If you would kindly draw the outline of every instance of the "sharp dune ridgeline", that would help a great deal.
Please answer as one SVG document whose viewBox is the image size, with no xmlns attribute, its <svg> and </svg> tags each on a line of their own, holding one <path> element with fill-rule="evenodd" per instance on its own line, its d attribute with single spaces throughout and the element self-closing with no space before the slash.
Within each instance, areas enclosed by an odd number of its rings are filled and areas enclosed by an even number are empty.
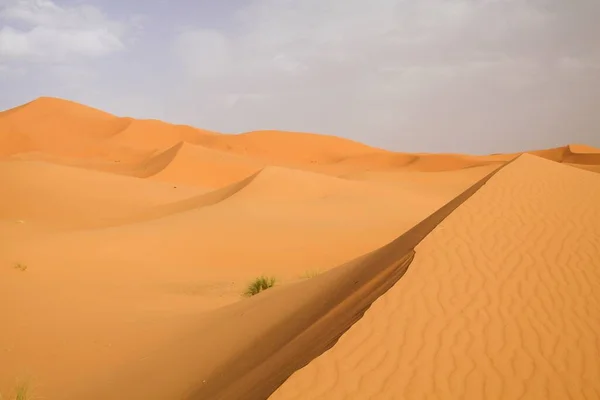
<svg viewBox="0 0 600 400">
<path fill-rule="evenodd" d="M 9 399 L 25 381 L 31 398 L 108 400 L 223 399 L 589 399 L 600 398 L 600 151 L 583 143 L 511 154 L 476 155 L 391 152 L 338 137 L 296 132 L 265 131 L 226 134 L 158 121 L 120 117 L 63 99 L 45 97 L 0 113 L 0 362 L 0 394 Z M 244 295 L 249 284 L 259 277 L 273 277 L 275 286 L 250 297 Z"/>
</svg>

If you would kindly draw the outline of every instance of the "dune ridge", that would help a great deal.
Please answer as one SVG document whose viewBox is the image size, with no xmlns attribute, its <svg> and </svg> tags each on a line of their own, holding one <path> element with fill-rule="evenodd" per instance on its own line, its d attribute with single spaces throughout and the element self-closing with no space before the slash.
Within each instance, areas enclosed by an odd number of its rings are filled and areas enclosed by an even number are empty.
<svg viewBox="0 0 600 400">
<path fill-rule="evenodd" d="M 441 398 L 445 399 L 596 398 L 600 393 L 600 385 L 589 378 L 600 375 L 600 349 L 596 334 L 600 328 L 600 318 L 598 314 L 600 275 L 592 260 L 600 251 L 600 211 L 600 176 L 529 155 L 522 155 L 495 175 L 489 182 L 451 214 L 415 248 L 416 256 L 407 274 L 383 296 L 376 301 L 362 319 L 343 335 L 335 346 L 291 377 L 271 398 L 286 399 Z"/>
<path fill-rule="evenodd" d="M 268 165 L 305 169 L 337 176 L 368 171 L 405 170 L 427 172 L 454 170 L 510 161 L 522 153 L 482 156 L 471 156 L 456 154 L 412 154 L 392 152 L 338 137 L 297 132 L 259 131 L 227 135 L 183 125 L 174 125 L 155 120 L 137 120 L 125 117 L 118 117 L 93 108 L 58 98 L 42 97 L 31 102 L 0 113 L 0 157 L 30 152 L 29 159 L 35 159 L 35 153 L 54 155 L 57 162 L 62 158 L 71 158 L 70 165 L 128 175 L 145 177 L 155 175 L 157 180 L 174 180 L 181 184 L 192 184 L 215 188 L 228 185 Z M 553 149 L 537 150 L 526 152 L 548 159 L 595 171 L 600 162 L 597 151 L 588 146 L 574 144 Z M 208 167 L 229 170 L 227 179 L 213 179 L 205 173 L 192 174 L 183 172 Z M 172 153 L 177 146 L 182 154 L 157 168 L 150 168 L 154 163 L 149 157 Z M 219 159 L 228 159 L 232 161 L 227 168 Z"/>
<path fill-rule="evenodd" d="M 362 317 L 364 313 L 374 301 L 386 292 L 406 273 L 415 255 L 414 248 L 445 218 L 483 186 L 497 171 L 494 171 L 394 241 L 370 254 L 351 262 L 347 265 L 341 286 L 329 288 L 320 295 L 328 297 L 315 299 L 306 310 L 312 313 L 320 308 L 320 314 L 307 319 L 301 311 L 293 314 L 293 319 L 305 320 L 307 325 L 303 326 L 285 342 L 281 343 L 282 338 L 289 336 L 278 332 L 261 337 L 262 344 L 252 343 L 246 351 L 215 372 L 200 389 L 188 398 L 194 400 L 209 398 L 220 399 L 246 398 L 250 400 L 267 398 L 295 371 L 334 345 L 338 338 Z M 289 321 L 283 324 L 282 329 L 288 330 L 293 323 Z M 328 304 L 330 309 L 323 310 L 321 304 Z M 272 341 L 278 337 L 279 343 Z M 246 369 L 246 374 L 240 371 Z"/>
<path fill-rule="evenodd" d="M 186 212 L 192 210 L 217 204 L 226 200 L 237 193 L 241 191 L 250 184 L 257 176 L 260 171 L 240 181 L 227 186 L 185 199 L 170 203 L 163 204 L 156 206 L 151 209 L 144 211 L 128 217 L 121 220 L 113 219 L 102 227 L 114 226 L 137 223 L 154 219 L 163 218 L 179 213 Z"/>
<path fill-rule="evenodd" d="M 413 247 L 421 240 L 454 209 L 476 192 L 497 171 L 494 171 L 451 201 L 399 238 L 384 247 L 311 280 L 280 289 L 217 311 L 207 317 L 210 322 L 195 328 L 196 333 L 153 355 L 154 359 L 141 367 L 137 365 L 119 374 L 110 386 L 98 384 L 98 391 L 85 392 L 85 398 L 109 399 L 124 395 L 150 399 L 183 397 L 191 399 L 264 399 L 278 387 L 291 373 L 334 344 L 338 337 L 356 321 L 375 299 L 385 293 L 406 271 L 414 255 Z M 175 361 L 184 367 L 177 371 L 157 373 L 164 365 L 169 365 Z M 144 387 L 132 386 L 131 381 L 144 382 Z M 147 384 L 146 377 L 153 376 L 153 384 Z"/>
</svg>

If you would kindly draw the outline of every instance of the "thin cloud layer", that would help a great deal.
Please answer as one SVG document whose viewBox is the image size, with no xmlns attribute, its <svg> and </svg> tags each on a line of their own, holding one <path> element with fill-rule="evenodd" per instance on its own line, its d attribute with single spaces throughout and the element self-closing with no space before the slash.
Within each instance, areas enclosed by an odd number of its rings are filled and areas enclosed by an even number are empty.
<svg viewBox="0 0 600 400">
<path fill-rule="evenodd" d="M 386 146 L 434 151 L 514 147 L 513 140 L 535 148 L 541 144 L 537 138 L 545 136 L 544 145 L 558 145 L 574 138 L 590 141 L 600 122 L 593 112 L 586 116 L 590 103 L 598 98 L 585 88 L 589 83 L 599 89 L 596 77 L 599 71 L 600 31 L 592 16 L 600 16 L 600 3 L 586 0 L 569 5 L 556 1 L 444 1 L 440 0 L 406 1 L 376 0 L 366 3 L 362 1 L 312 0 L 298 2 L 262 0 L 236 11 L 236 28 L 229 32 L 199 30 L 182 34 L 189 40 L 183 51 L 179 37 L 176 46 L 196 90 L 205 94 L 196 97 L 207 103 L 218 98 L 234 98 L 216 111 L 207 104 L 208 113 L 201 116 L 207 125 L 220 125 L 231 131 L 266 128 L 282 128 L 333 133 Z"/>
<path fill-rule="evenodd" d="M 24 60 L 39 62 L 65 62 L 72 56 L 95 57 L 100 57 L 125 49 L 123 38 L 126 32 L 126 26 L 121 23 L 107 18 L 101 10 L 91 5 L 83 4 L 78 4 L 67 6 L 60 6 L 50 0 L 15 0 L 6 2 L 1 9 L 0 16 L 3 26 L 0 30 L 0 55 L 3 59 L 14 60 Z"/>
<path fill-rule="evenodd" d="M 69 78 L 64 72 L 76 68 L 76 83 L 66 88 L 43 83 L 46 95 L 61 95 L 123 115 L 159 118 L 225 132 L 271 129 L 296 130 L 335 134 L 379 146 L 408 151 L 496 152 L 555 146 L 571 142 L 583 142 L 600 146 L 600 115 L 594 110 L 600 99 L 600 2 L 594 0 L 563 1 L 559 0 L 373 0 L 369 2 L 354 0 L 258 0 L 211 4 L 169 4 L 157 0 L 144 3 L 149 22 L 143 35 L 139 35 L 139 10 L 125 9 L 121 2 L 105 0 L 94 3 L 62 5 L 46 0 L 20 0 L 2 8 L 2 21 L 12 21 L 0 30 L 0 56 L 19 60 L 19 67 L 38 72 L 22 60 L 37 59 L 68 59 L 67 53 L 102 61 L 62 63 L 60 80 Z M 35 35 L 36 28 L 76 34 Z M 0 95 L 0 104 L 8 104 L 8 95 Z M 0 71 L 0 83 L 8 73 Z"/>
</svg>

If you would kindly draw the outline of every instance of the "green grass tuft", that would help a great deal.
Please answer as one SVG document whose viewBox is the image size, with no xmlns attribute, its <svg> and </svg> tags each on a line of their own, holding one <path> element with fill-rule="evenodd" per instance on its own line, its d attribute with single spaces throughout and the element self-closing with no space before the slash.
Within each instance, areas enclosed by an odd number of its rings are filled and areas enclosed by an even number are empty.
<svg viewBox="0 0 600 400">
<path fill-rule="evenodd" d="M 276 278 L 262 276 L 257 278 L 252 282 L 248 285 L 245 295 L 250 297 L 255 295 L 274 286 L 276 282 Z"/>
<path fill-rule="evenodd" d="M 29 385 L 25 382 L 18 385 L 16 391 L 16 395 L 15 400 L 28 400 L 29 398 Z"/>
<path fill-rule="evenodd" d="M 27 382 L 23 382 L 19 384 L 18 384 L 15 390 L 15 395 L 14 400 L 31 400 L 31 398 L 29 395 L 30 391 L 29 390 L 29 385 Z M 0 400 L 4 400 L 4 398 L 0 392 Z"/>
</svg>

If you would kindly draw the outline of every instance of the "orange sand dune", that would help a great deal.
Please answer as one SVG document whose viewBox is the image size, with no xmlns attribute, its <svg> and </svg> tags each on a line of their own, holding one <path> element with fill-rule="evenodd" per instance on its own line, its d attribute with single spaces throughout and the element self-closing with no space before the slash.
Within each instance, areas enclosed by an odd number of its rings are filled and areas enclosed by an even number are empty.
<svg viewBox="0 0 600 400">
<path fill-rule="evenodd" d="M 59 163 L 140 177 L 140 164 L 146 166 L 148 158 L 173 148 L 180 143 L 195 145 L 197 154 L 201 148 L 216 151 L 216 160 L 227 153 L 238 161 L 235 165 L 300 167 L 317 172 L 339 175 L 376 170 L 395 170 L 405 168 L 409 170 L 429 172 L 459 169 L 508 161 L 519 155 L 468 156 L 456 154 L 416 154 L 394 153 L 337 137 L 293 132 L 259 131 L 233 135 L 223 135 L 186 126 L 169 124 L 155 120 L 137 120 L 117 117 L 99 110 L 62 99 L 42 97 L 22 106 L 0 113 L 0 156 L 29 152 L 28 159 L 48 160 L 48 155 L 54 155 Z M 529 152 L 555 161 L 592 165 L 600 164 L 592 149 L 578 144 L 553 149 Z M 230 184 L 251 172 L 248 167 L 236 167 L 238 172 L 232 172 L 226 180 L 198 178 L 192 176 L 180 177 L 178 173 L 166 173 L 166 179 L 175 179 L 180 183 L 202 184 L 213 187 Z M 183 157 L 186 161 L 178 160 L 176 170 L 196 171 L 199 167 L 197 157 Z M 189 148 L 183 153 L 193 153 Z"/>
<path fill-rule="evenodd" d="M 56 153 L 62 156 L 91 157 L 102 155 L 107 151 L 100 141 L 113 135 L 127 126 L 130 122 L 95 109 L 64 100 L 49 98 L 40 98 L 22 106 L 0 113 L 0 144 L 9 145 L 3 148 L 2 154 L 11 154 L 29 151 L 38 151 Z M 14 137 L 21 137 L 18 142 L 8 142 Z"/>
<path fill-rule="evenodd" d="M 166 182 L 216 188 L 228 185 L 245 178 L 263 168 L 265 164 L 260 161 L 240 156 L 186 143 L 180 143 L 176 148 L 170 161 L 163 168 L 152 175 L 150 179 Z"/>
<path fill-rule="evenodd" d="M 470 156 L 450 154 L 424 154 L 420 155 L 416 154 L 390 153 L 373 153 L 369 154 L 345 158 L 335 163 L 338 165 L 347 165 L 347 173 L 352 173 L 383 170 L 399 170 L 429 172 L 449 171 L 463 169 L 492 164 L 499 164 L 507 160 L 503 158 L 499 161 L 492 156 Z M 360 169 L 352 171 L 351 167 Z"/>
<path fill-rule="evenodd" d="M 181 142 L 201 144 L 205 139 L 218 134 L 208 131 L 203 131 L 189 126 L 169 124 L 158 120 L 135 120 L 131 118 L 126 118 L 129 122 L 126 127 L 118 132 L 110 140 L 111 144 L 118 146 L 129 147 L 146 150 L 160 151 L 173 146 Z"/>
<path fill-rule="evenodd" d="M 242 201 L 271 201 L 276 202 L 293 201 L 326 200 L 340 195 L 348 199 L 355 197 L 373 197 L 377 195 L 384 196 L 396 196 L 400 198 L 400 194 L 411 194 L 401 188 L 382 186 L 374 186 L 364 182 L 358 182 L 307 171 L 278 167 L 265 167 L 258 173 L 252 183 L 236 194 L 236 199 Z"/>
<path fill-rule="evenodd" d="M 373 300 L 383 293 L 403 275 L 413 256 L 412 247 L 459 204 L 471 195 L 486 180 L 482 180 L 395 241 L 380 249 L 310 281 L 275 290 L 248 301 L 218 310 L 199 319 L 187 334 L 180 334 L 177 340 L 144 357 L 145 363 L 136 362 L 126 363 L 118 374 L 109 373 L 96 384 L 75 393 L 67 398 L 105 399 L 136 396 L 147 399 L 174 398 L 204 399 L 265 398 L 294 370 L 331 345 L 343 331 L 356 321 Z M 164 365 L 180 365 L 178 370 L 165 370 Z M 107 387 L 107 380 L 113 384 Z"/>
<path fill-rule="evenodd" d="M 0 366 L 0 388 L 10 388 L 10 380 L 24 376 L 32 377 L 40 394 L 52 398 L 84 386 L 125 363 L 139 364 L 140 352 L 154 351 L 179 340 L 180 335 L 189 335 L 188 327 L 204 321 L 201 313 L 238 301 L 246 283 L 261 273 L 275 274 L 283 283 L 296 281 L 305 271 L 326 270 L 374 249 L 406 230 L 440 206 L 448 198 L 411 193 L 409 180 L 397 187 L 365 182 L 353 182 L 307 172 L 269 168 L 257 175 L 250 177 L 210 204 L 198 204 L 204 195 L 167 203 L 148 210 L 151 215 L 136 215 L 108 228 L 71 231 L 47 231 L 34 235 L 25 231 L 36 219 L 49 216 L 30 215 L 31 219 L 20 225 L 11 219 L 0 223 L 3 248 L 0 255 L 0 302 L 20 305 L 16 308 L 2 311 L 2 319 L 13 322 L 0 332 L 0 342 L 10 349 L 6 363 Z M 67 197 L 89 192 L 90 213 L 105 216 L 114 205 L 90 201 L 94 193 L 109 188 L 94 178 L 88 184 L 78 181 L 79 194 L 66 192 Z M 75 208 L 71 216 L 65 206 L 56 218 L 76 222 L 85 213 Z M 27 272 L 21 273 L 11 267 L 17 263 L 28 265 Z M 288 180 L 294 180 L 296 187 L 286 196 Z M 82 170 L 82 175 L 113 176 Z M 36 332 L 47 332 L 51 324 L 51 332 L 41 336 Z M 455 192 L 463 190 L 463 181 Z"/>
<path fill-rule="evenodd" d="M 590 146 L 575 144 L 565 146 L 551 149 L 528 151 L 526 153 L 538 156 L 550 160 L 562 163 L 588 165 L 600 165 L 600 150 Z M 501 160 L 507 161 L 516 157 L 522 153 L 515 153 L 508 155 L 496 155 L 490 156 Z"/>
<path fill-rule="evenodd" d="M 333 348 L 297 372 L 274 393 L 273 399 L 441 398 L 445 399 L 520 398 L 597 398 L 600 393 L 600 381 L 591 377 L 600 376 L 600 346 L 596 337 L 600 327 L 598 308 L 600 304 L 600 257 L 600 176 L 525 155 L 502 170 L 469 200 L 456 210 L 417 247 L 415 259 L 405 276 L 370 308 L 362 319 L 343 335 Z"/>
<path fill-rule="evenodd" d="M 570 163 L 566 163 L 566 164 L 571 166 L 577 168 L 585 170 L 599 173 L 600 171 L 600 165 L 592 165 L 580 164 Z"/>
<path fill-rule="evenodd" d="M 395 153 L 337 137 L 293 132 L 263 131 L 226 135 L 158 121 L 122 118 L 62 99 L 42 98 L 0 114 L 0 302 L 0 394 L 9 399 L 17 382 L 27 378 L 37 399 L 264 399 L 283 383 L 273 398 L 503 398 L 597 395 L 598 347 L 591 339 L 599 324 L 596 316 L 598 275 L 593 269 L 599 258 L 599 181 L 598 149 L 577 145 L 529 152 L 552 161 L 517 153 L 485 156 Z M 247 300 L 241 296 L 247 284 L 262 273 L 278 277 L 278 287 Z M 478 189 L 495 171 L 499 171 L 482 189 Z M 427 236 L 441 219 L 448 218 Z"/>
<path fill-rule="evenodd" d="M 243 155 L 250 155 L 270 163 L 285 166 L 295 166 L 309 164 L 324 164 L 332 162 L 342 157 L 375 152 L 386 152 L 360 143 L 338 137 L 305 133 L 277 131 L 256 131 L 241 134 L 206 137 L 202 144 L 207 147 Z"/>
<path fill-rule="evenodd" d="M 407 165 L 407 170 L 411 170 L 427 172 L 433 172 L 462 169 L 497 163 L 495 160 L 489 160 L 484 157 L 457 155 L 446 155 L 429 154 L 418 156 L 413 162 Z"/>
<path fill-rule="evenodd" d="M 197 188 L 179 187 L 175 190 L 172 184 L 161 184 L 138 179 L 39 162 L 17 161 L 0 161 L 0 181 L 3 187 L 3 194 L 0 206 L 0 220 L 12 221 L 55 228 L 77 228 L 101 226 L 113 219 L 137 214 L 161 204 L 170 203 L 198 195 L 203 191 Z"/>
<path fill-rule="evenodd" d="M 600 153 L 574 153 L 570 152 L 566 153 L 562 161 L 562 162 L 569 163 L 584 165 L 600 165 Z"/>
<path fill-rule="evenodd" d="M 399 185 L 406 186 L 408 183 L 409 190 L 420 193 L 429 197 L 437 197 L 442 196 L 445 200 L 456 194 L 458 190 L 467 188 L 479 179 L 502 166 L 504 164 L 492 164 L 458 170 L 431 172 L 410 171 L 401 169 L 389 171 L 369 171 L 342 176 L 347 179 L 373 182 L 371 183 L 379 182 L 386 185 Z"/>
<path fill-rule="evenodd" d="M 598 148 L 590 146 L 583 144 L 570 144 L 568 147 L 571 152 L 576 154 L 581 153 L 593 153 L 597 154 L 600 153 L 600 148 Z"/>
</svg>

